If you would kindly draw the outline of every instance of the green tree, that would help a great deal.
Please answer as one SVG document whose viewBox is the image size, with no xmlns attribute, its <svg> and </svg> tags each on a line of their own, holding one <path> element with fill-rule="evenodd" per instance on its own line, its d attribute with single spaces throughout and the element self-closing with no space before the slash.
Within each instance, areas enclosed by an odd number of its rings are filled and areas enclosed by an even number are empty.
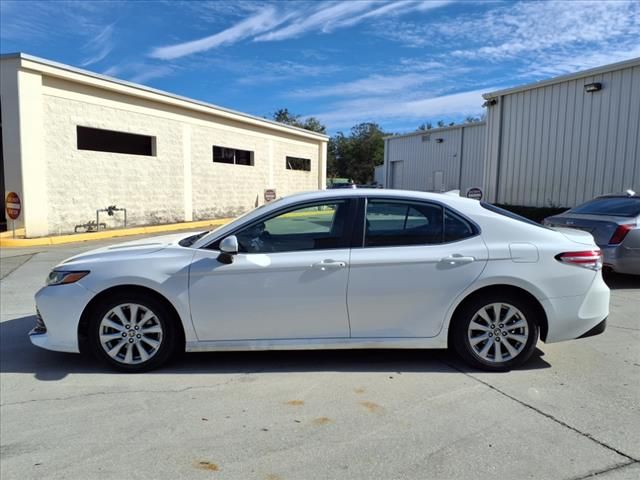
<svg viewBox="0 0 640 480">
<path fill-rule="evenodd" d="M 289 125 L 319 133 L 326 134 L 326 128 L 316 117 L 308 117 L 301 122 L 301 115 L 292 114 L 287 108 L 282 108 L 273 113 L 272 119 L 277 122 Z"/>
<path fill-rule="evenodd" d="M 382 165 L 384 156 L 384 133 L 377 123 L 361 123 L 351 128 L 348 138 L 340 131 L 330 139 L 328 151 L 328 175 L 351 179 L 356 183 L 363 184 L 373 182 L 375 166 Z"/>
<path fill-rule="evenodd" d="M 429 130 L 433 128 L 433 124 L 430 122 L 425 122 L 418 126 L 417 130 L 420 131 L 424 131 Z"/>
</svg>

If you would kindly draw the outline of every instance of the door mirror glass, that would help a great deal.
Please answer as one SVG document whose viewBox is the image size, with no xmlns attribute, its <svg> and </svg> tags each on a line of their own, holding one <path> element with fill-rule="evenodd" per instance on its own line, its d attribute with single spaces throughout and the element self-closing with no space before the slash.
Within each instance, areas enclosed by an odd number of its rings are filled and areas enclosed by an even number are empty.
<svg viewBox="0 0 640 480">
<path fill-rule="evenodd" d="M 235 235 L 231 235 L 223 239 L 220 243 L 219 249 L 223 253 L 231 255 L 237 254 L 239 249 L 238 241 Z"/>
</svg>

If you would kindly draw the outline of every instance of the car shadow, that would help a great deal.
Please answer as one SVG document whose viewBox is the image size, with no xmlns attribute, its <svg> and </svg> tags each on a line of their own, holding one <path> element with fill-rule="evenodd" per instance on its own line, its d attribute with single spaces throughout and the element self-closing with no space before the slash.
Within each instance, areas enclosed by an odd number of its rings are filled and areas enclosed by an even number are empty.
<svg viewBox="0 0 640 480">
<path fill-rule="evenodd" d="M 603 278 L 611 290 L 626 289 L 640 289 L 640 276 L 620 274 L 609 271 L 603 273 Z"/>
<path fill-rule="evenodd" d="M 404 372 L 449 373 L 456 371 L 467 373 L 478 372 L 460 361 L 454 354 L 446 350 L 398 349 L 355 349 L 349 350 L 265 351 L 188 353 L 180 356 L 166 366 L 146 374 L 215 374 L 313 372 L 362 372 L 400 374 Z M 0 373 L 21 373 L 32 374 L 40 381 L 53 381 L 60 380 L 71 374 L 112 374 L 112 370 L 89 355 L 81 355 L 47 351 L 31 345 L 27 335 L 35 322 L 35 316 L 26 316 L 0 323 Z M 532 357 L 520 370 L 532 370 L 550 368 L 549 364 L 543 359 L 544 353 L 537 348 Z"/>
</svg>

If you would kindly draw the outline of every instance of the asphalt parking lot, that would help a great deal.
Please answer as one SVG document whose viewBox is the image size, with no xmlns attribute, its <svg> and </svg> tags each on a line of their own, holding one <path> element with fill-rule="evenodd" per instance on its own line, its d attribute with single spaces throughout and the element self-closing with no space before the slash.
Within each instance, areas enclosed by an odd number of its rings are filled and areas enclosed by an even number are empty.
<svg viewBox="0 0 640 480">
<path fill-rule="evenodd" d="M 498 374 L 470 371 L 446 351 L 259 352 L 190 354 L 155 373 L 132 375 L 113 373 L 89 357 L 43 351 L 31 346 L 26 334 L 34 323 L 33 297 L 49 270 L 65 257 L 115 241 L 1 251 L 0 396 L 0 476 L 3 480 L 37 478 L 94 479 L 178 478 L 287 480 L 298 479 L 579 479 L 595 477 L 609 480 L 640 479 L 640 280 L 631 277 L 607 276 L 613 294 L 608 329 L 603 335 L 564 344 L 540 345 L 532 361 L 520 370 Z"/>
</svg>

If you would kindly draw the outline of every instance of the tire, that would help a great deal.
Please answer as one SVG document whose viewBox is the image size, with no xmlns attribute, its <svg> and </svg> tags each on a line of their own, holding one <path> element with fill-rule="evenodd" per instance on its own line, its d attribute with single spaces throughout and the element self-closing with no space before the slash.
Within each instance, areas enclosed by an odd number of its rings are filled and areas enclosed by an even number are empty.
<svg viewBox="0 0 640 480">
<path fill-rule="evenodd" d="M 537 308 L 527 299 L 517 295 L 496 292 L 473 298 L 464 304 L 462 308 L 455 315 L 452 332 L 453 346 L 461 358 L 472 367 L 488 371 L 507 371 L 521 365 L 530 358 L 535 348 L 539 334 L 539 328 L 537 320 Z"/>
<path fill-rule="evenodd" d="M 176 327 L 176 320 L 163 301 L 150 294 L 121 292 L 104 299 L 97 304 L 91 314 L 88 339 L 91 352 L 100 360 L 117 370 L 130 373 L 149 371 L 157 368 L 168 361 L 177 348 L 178 329 Z"/>
</svg>

